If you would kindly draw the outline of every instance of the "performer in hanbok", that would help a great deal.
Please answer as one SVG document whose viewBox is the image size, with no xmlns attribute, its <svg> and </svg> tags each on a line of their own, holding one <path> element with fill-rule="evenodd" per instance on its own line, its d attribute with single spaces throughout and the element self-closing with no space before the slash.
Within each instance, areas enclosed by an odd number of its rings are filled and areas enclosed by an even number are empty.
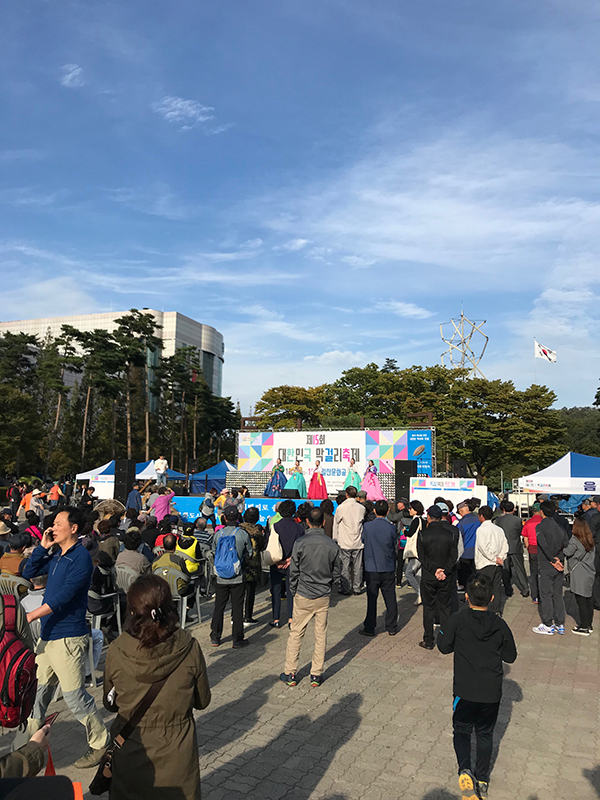
<svg viewBox="0 0 600 800">
<path fill-rule="evenodd" d="M 290 471 L 291 475 L 286 484 L 286 489 L 293 490 L 297 490 L 299 498 L 307 498 L 307 489 L 305 479 L 303 475 L 303 471 L 299 461 L 297 459 L 294 466 Z"/>
<path fill-rule="evenodd" d="M 350 486 L 354 486 L 358 491 L 361 487 L 361 480 L 358 472 L 355 466 L 355 460 L 351 458 L 345 482 L 343 488 L 345 490 Z"/>
<path fill-rule="evenodd" d="M 320 461 L 315 461 L 315 468 L 309 485 L 308 494 L 308 499 L 319 500 L 326 499 L 328 495 L 324 477 L 320 474 Z"/>
<path fill-rule="evenodd" d="M 361 484 L 360 489 L 367 492 L 367 499 L 373 502 L 386 499 L 381 488 L 377 475 L 378 470 L 374 464 L 373 460 L 369 460 L 367 469 Z"/>
<path fill-rule="evenodd" d="M 272 497 L 276 498 L 281 497 L 281 492 L 287 483 L 284 472 L 284 468 L 281 462 L 281 459 L 278 458 L 275 465 L 272 470 L 270 479 L 265 489 L 264 494 L 265 497 Z"/>
</svg>

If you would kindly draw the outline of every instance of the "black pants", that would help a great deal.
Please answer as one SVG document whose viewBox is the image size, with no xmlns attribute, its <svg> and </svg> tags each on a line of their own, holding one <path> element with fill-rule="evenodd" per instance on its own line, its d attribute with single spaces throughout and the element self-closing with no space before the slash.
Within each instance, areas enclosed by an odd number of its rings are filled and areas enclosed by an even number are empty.
<svg viewBox="0 0 600 800">
<path fill-rule="evenodd" d="M 554 623 L 557 625 L 564 625 L 566 615 L 563 594 L 563 573 L 558 571 L 548 563 L 544 563 L 539 570 L 539 607 L 540 617 L 543 624 L 549 627 Z"/>
<path fill-rule="evenodd" d="M 289 586 L 289 567 L 285 570 L 280 570 L 275 566 L 271 566 L 270 571 L 272 606 L 273 620 L 279 620 L 281 609 L 282 585 L 285 579 L 286 585 L 286 591 L 288 620 L 293 618 L 293 596 Z"/>
<path fill-rule="evenodd" d="M 538 558 L 537 553 L 529 553 L 529 564 L 530 572 L 529 583 L 531 596 L 533 600 L 539 600 L 539 590 L 538 567 Z"/>
<path fill-rule="evenodd" d="M 596 575 L 593 587 L 592 595 L 593 605 L 595 609 L 600 610 L 600 554 L 599 549 L 600 548 L 596 547 L 595 561 Z"/>
<path fill-rule="evenodd" d="M 20 501 L 11 501 L 10 507 L 11 515 L 11 521 L 16 522 L 18 518 L 19 509 L 20 503 Z"/>
<path fill-rule="evenodd" d="M 490 565 L 479 570 L 480 573 L 486 575 L 492 581 L 494 598 L 488 606 L 488 610 L 494 613 L 499 613 L 502 608 L 502 567 L 498 566 Z"/>
<path fill-rule="evenodd" d="M 404 562 L 404 549 L 397 549 L 396 566 L 396 583 L 399 587 L 402 583 L 403 578 Z"/>
<path fill-rule="evenodd" d="M 474 774 L 477 780 L 489 782 L 491 760 L 493 749 L 493 731 L 497 720 L 500 703 L 481 703 L 469 701 L 456 697 L 454 701 L 453 728 L 453 737 L 454 747 L 458 762 L 458 771 L 471 770 L 471 735 L 474 728 L 476 736 L 476 766 Z"/>
<path fill-rule="evenodd" d="M 376 627 L 377 613 L 377 602 L 380 589 L 386 606 L 385 627 L 388 632 L 397 632 L 397 602 L 394 582 L 395 578 L 394 572 L 373 572 L 365 571 L 367 600 L 367 611 L 364 623 L 364 630 L 374 632 Z"/>
<path fill-rule="evenodd" d="M 257 581 L 251 581 L 247 580 L 245 586 L 246 586 L 245 593 L 245 604 L 244 617 L 246 621 L 252 619 L 254 608 Z"/>
<path fill-rule="evenodd" d="M 439 581 L 429 574 L 424 572 L 420 585 L 423 608 L 423 622 L 424 632 L 423 639 L 426 644 L 434 645 L 434 635 L 433 631 L 434 615 L 439 620 L 439 624 L 443 625 L 451 614 L 452 587 L 450 577 L 443 581 Z"/>
<path fill-rule="evenodd" d="M 213 642 L 220 641 L 223 631 L 223 621 L 225 609 L 229 599 L 231 599 L 233 626 L 232 634 L 234 644 L 244 639 L 243 612 L 243 608 L 245 589 L 245 582 L 234 584 L 223 584 L 217 583 L 216 588 L 216 594 L 214 610 L 211 625 L 211 632 L 210 637 Z"/>
<path fill-rule="evenodd" d="M 591 597 L 584 597 L 574 594 L 578 607 L 580 620 L 579 624 L 581 628 L 589 629 L 592 627 L 594 607 L 593 598 Z"/>
<path fill-rule="evenodd" d="M 473 558 L 468 559 L 464 558 L 460 558 L 458 566 L 458 582 L 460 586 L 465 587 L 469 577 L 475 572 L 474 562 Z"/>
<path fill-rule="evenodd" d="M 524 563 L 523 553 L 508 554 L 502 569 L 502 578 L 506 595 L 509 597 L 513 594 L 512 584 L 514 584 L 523 596 L 527 596 L 529 590 Z"/>
<path fill-rule="evenodd" d="M 451 614 L 458 612 L 459 608 L 458 586 L 457 579 L 457 569 L 459 568 L 455 567 L 450 574 L 449 579 L 451 583 Z"/>
</svg>

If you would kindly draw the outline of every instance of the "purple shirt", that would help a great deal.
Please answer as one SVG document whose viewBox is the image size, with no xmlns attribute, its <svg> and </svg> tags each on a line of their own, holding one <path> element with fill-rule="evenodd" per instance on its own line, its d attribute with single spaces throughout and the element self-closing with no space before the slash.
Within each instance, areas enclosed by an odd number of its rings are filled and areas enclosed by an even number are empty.
<svg viewBox="0 0 600 800">
<path fill-rule="evenodd" d="M 152 504 L 151 507 L 154 511 L 156 520 L 159 522 L 169 515 L 169 509 L 170 501 L 175 494 L 171 489 L 170 493 L 159 495 Z"/>
</svg>

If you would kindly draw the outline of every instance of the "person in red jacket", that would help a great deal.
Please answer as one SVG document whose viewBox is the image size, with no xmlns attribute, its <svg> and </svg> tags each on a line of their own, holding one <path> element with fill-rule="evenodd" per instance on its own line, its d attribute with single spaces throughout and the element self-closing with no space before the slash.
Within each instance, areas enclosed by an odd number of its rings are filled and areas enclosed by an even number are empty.
<svg viewBox="0 0 600 800">
<path fill-rule="evenodd" d="M 541 520 L 540 507 L 539 502 L 535 502 L 531 509 L 531 516 L 525 523 L 522 530 L 522 536 L 526 539 L 529 557 L 530 576 L 529 581 L 532 601 L 537 604 L 539 599 L 538 574 L 537 540 L 536 527 Z"/>
</svg>

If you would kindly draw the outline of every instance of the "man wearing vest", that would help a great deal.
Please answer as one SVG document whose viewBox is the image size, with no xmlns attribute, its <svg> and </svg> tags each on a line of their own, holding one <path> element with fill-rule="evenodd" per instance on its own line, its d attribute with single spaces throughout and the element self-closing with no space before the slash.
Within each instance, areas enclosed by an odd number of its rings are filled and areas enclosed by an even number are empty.
<svg viewBox="0 0 600 800">
<path fill-rule="evenodd" d="M 75 717 L 85 728 L 88 741 L 88 751 L 74 764 L 78 768 L 91 768 L 100 762 L 109 740 L 109 736 L 93 699 L 85 689 L 85 656 L 88 649 L 88 629 L 86 621 L 88 594 L 93 568 L 90 552 L 79 542 L 79 533 L 85 523 L 84 514 L 78 509 L 70 508 L 57 514 L 52 527 L 44 532 L 41 543 L 33 552 L 23 570 L 23 576 L 28 579 L 43 574 L 49 575 L 43 605 L 27 614 L 28 623 L 41 618 L 41 636 L 36 649 L 38 687 L 33 711 L 27 727 L 28 738 L 41 727 L 57 684 L 60 683 L 65 701 Z"/>
<path fill-rule="evenodd" d="M 223 629 L 223 618 L 227 601 L 231 598 L 233 625 L 233 649 L 241 648 L 248 644 L 244 637 L 243 608 L 245 589 L 245 568 L 253 553 L 252 543 L 249 534 L 243 529 L 237 526 L 239 516 L 237 506 L 228 506 L 225 510 L 226 526 L 215 533 L 212 544 L 212 549 L 215 559 L 216 587 L 216 596 L 210 636 L 212 647 L 220 646 Z M 225 540 L 219 549 L 219 542 L 225 537 L 235 543 L 234 559 L 237 555 L 237 573 L 230 577 L 223 577 L 219 574 L 221 555 L 224 549 Z"/>
</svg>

